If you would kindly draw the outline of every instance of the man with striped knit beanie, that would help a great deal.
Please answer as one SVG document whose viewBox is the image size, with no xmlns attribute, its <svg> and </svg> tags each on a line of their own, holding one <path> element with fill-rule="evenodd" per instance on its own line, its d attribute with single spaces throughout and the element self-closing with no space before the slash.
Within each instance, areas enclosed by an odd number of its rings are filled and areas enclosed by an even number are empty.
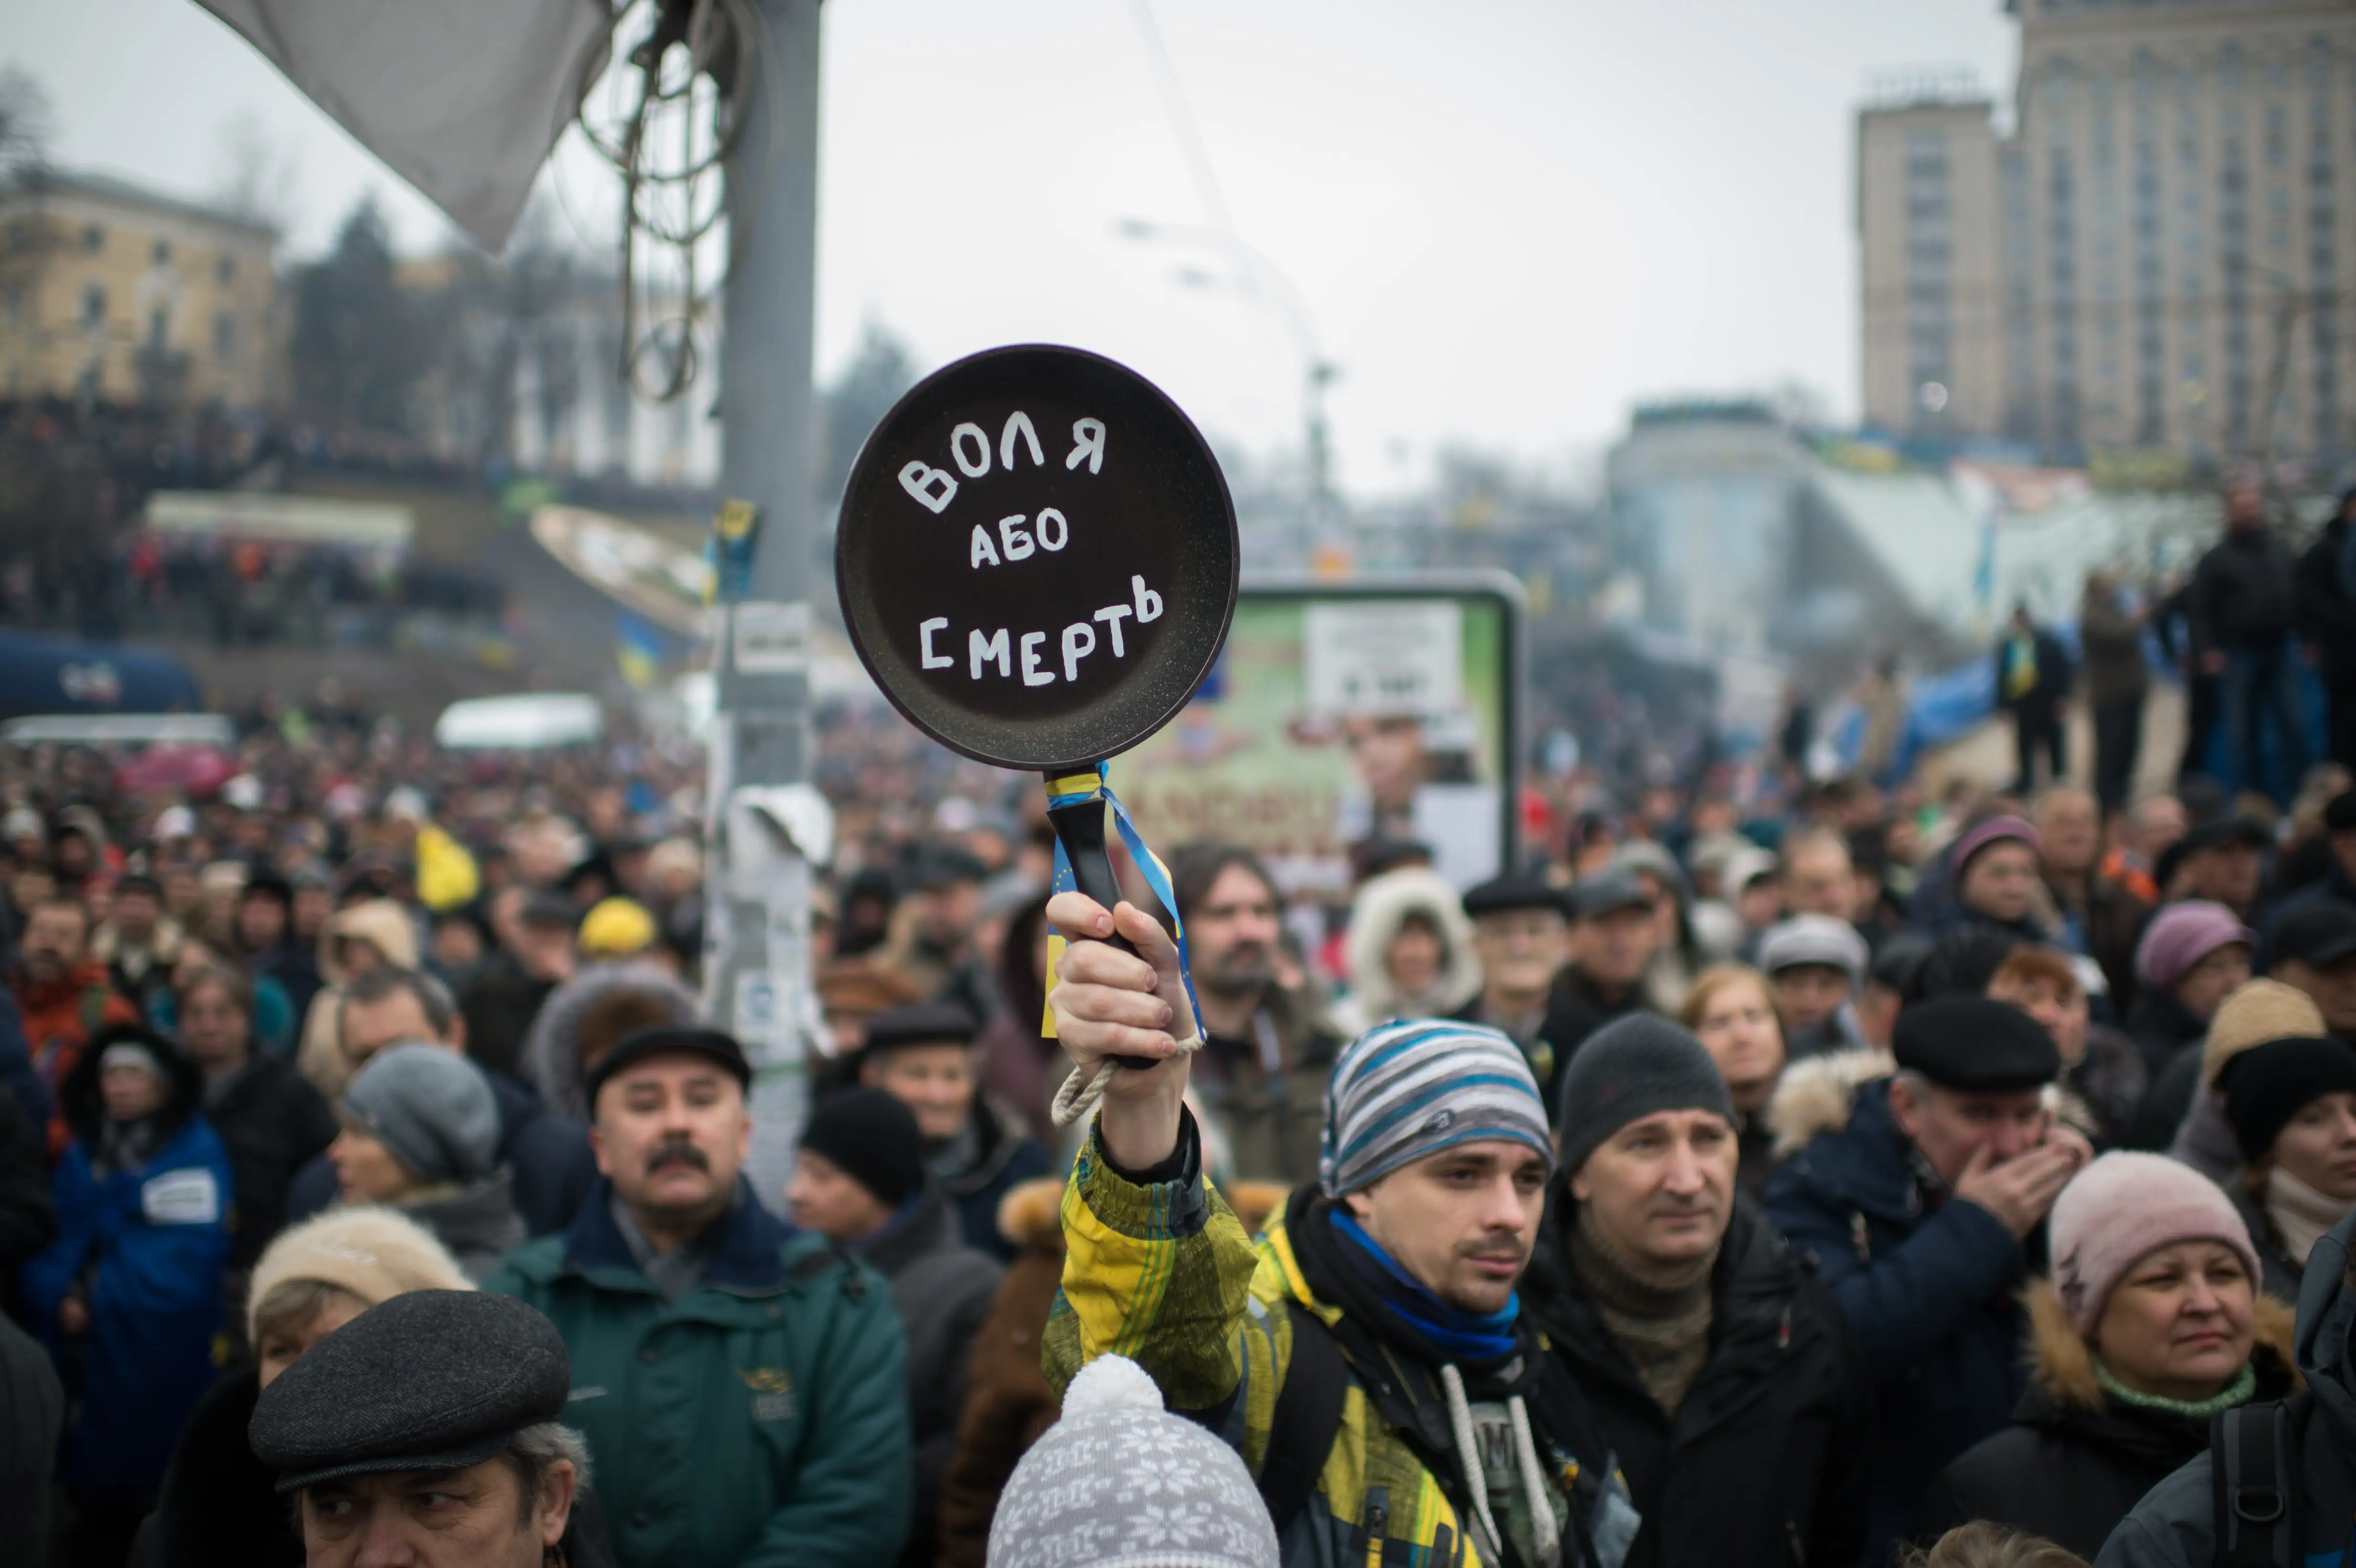
<svg viewBox="0 0 2356 1568">
<path fill-rule="evenodd" d="M 1062 1298 L 1044 1336 L 1045 1368 L 1058 1391 L 1100 1355 L 1129 1355 L 1155 1381 L 1172 1410 L 1190 1414 L 1240 1449 L 1271 1516 L 1287 1568 L 1413 1551 L 1418 1561 L 1501 1568 L 1621 1567 L 1639 1522 L 1569 1375 L 1521 1311 L 1517 1288 L 1538 1232 L 1554 1156 L 1546 1107 L 1525 1056 L 1502 1032 L 1449 1019 L 1389 1020 L 1359 1036 L 1335 1061 L 1325 1102 L 1319 1181 L 1298 1189 L 1255 1243 L 1202 1174 L 1200 1136 L 1183 1102 L 1194 1032 L 1176 949 L 1154 920 L 1125 903 L 1110 914 L 1082 895 L 1066 892 L 1047 911 L 1057 930 L 1081 936 L 1123 935 L 1136 952 L 1076 940 L 1059 958 L 1052 998 L 1060 1042 L 1087 1078 L 1108 1055 L 1145 1060 L 1109 1076 L 1063 1208 L 1067 1253 Z"/>
</svg>

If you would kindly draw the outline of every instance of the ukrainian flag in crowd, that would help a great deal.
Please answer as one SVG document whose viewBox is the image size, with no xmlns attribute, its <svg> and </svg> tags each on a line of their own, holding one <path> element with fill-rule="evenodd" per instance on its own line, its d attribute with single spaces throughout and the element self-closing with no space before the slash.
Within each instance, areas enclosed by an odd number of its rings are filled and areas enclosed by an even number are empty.
<svg viewBox="0 0 2356 1568">
<path fill-rule="evenodd" d="M 648 690 L 659 683 L 667 651 L 660 632 L 641 617 L 626 609 L 617 613 L 616 653 L 621 675 L 633 689 Z"/>
</svg>

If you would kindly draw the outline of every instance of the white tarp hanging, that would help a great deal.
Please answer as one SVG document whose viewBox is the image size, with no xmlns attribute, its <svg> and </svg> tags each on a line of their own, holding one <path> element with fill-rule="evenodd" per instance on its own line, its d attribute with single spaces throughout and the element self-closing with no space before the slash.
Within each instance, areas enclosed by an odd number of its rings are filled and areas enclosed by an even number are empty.
<svg viewBox="0 0 2356 1568">
<path fill-rule="evenodd" d="M 539 169 L 605 62 L 614 16 L 603 0 L 217 0 L 198 1 L 253 45 L 325 112 L 490 251 L 501 250 L 519 219 Z"/>
</svg>

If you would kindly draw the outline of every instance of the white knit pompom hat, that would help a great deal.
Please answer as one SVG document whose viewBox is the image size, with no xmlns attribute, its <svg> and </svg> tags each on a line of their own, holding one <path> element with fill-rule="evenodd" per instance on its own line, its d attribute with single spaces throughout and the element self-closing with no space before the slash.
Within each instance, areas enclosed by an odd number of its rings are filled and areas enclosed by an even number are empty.
<svg viewBox="0 0 2356 1568">
<path fill-rule="evenodd" d="M 1165 1411 L 1161 1392 L 1146 1371 L 1126 1358 L 1104 1355 L 1082 1369 L 1066 1390 L 1061 1418 L 1022 1459 L 1002 1491 L 990 1533 L 988 1568 L 1279 1568 L 1279 1549 L 1266 1507 L 1238 1455 L 1200 1425 Z"/>
</svg>

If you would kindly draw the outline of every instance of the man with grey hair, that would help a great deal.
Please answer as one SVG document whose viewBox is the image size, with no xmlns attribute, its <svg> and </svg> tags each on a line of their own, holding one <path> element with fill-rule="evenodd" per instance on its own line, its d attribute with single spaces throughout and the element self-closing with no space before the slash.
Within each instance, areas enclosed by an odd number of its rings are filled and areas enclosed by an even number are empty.
<svg viewBox="0 0 2356 1568">
<path fill-rule="evenodd" d="M 511 1171 L 514 1206 L 530 1237 L 552 1233 L 569 1225 L 597 1176 L 584 1125 L 551 1111 L 524 1085 L 503 1073 L 484 1067 L 498 1115 L 498 1161 Z M 353 1072 L 385 1048 L 401 1043 L 423 1043 L 464 1055 L 467 1038 L 466 1022 L 450 991 L 436 977 L 418 970 L 385 965 L 355 978 L 344 989 L 337 1014 L 337 1038 L 342 1053 Z M 290 1225 L 325 1209 L 337 1200 L 339 1182 L 335 1167 L 323 1154 L 303 1168 L 289 1189 L 284 1220 Z"/>
<path fill-rule="evenodd" d="M 1897 1072 L 1839 1093 L 1789 1102 L 1775 1128 L 1780 1139 L 1805 1139 L 1800 1152 L 1770 1181 L 1763 1199 L 1769 1217 L 1830 1285 L 1876 1388 L 1878 1467 L 1863 1562 L 1882 1563 L 1933 1477 L 1959 1453 L 2006 1424 L 2023 1391 L 2021 1285 L 2042 1262 L 2044 1217 L 2064 1184 L 2092 1156 L 2085 1140 L 2055 1120 L 2043 1093 L 2062 1074 L 2061 1054 L 2050 1033 L 2021 1008 L 1981 996 L 1958 996 L 1921 1003 L 1900 1014 L 1891 1042 Z"/>
<path fill-rule="evenodd" d="M 279 1473 L 278 1490 L 295 1497 L 295 1523 L 313 1568 L 429 1561 L 440 1568 L 537 1568 L 552 1559 L 582 1568 L 613 1562 L 596 1510 L 589 1502 L 590 1460 L 581 1435 L 561 1424 L 570 1392 L 570 1367 L 562 1340 L 546 1317 L 514 1298 L 483 1293 L 428 1290 L 394 1296 L 324 1339 L 262 1392 L 248 1434 L 255 1456 Z"/>
</svg>

